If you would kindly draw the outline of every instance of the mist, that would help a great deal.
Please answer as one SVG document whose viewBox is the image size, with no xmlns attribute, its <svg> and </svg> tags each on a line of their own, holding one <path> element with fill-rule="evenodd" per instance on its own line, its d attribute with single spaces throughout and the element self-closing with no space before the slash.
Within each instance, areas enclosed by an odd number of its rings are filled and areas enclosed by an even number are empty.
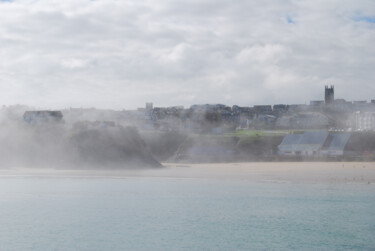
<svg viewBox="0 0 375 251">
<path fill-rule="evenodd" d="M 27 122 L 22 119 L 22 114 L 30 108 L 23 106 L 13 106 L 1 109 L 0 138 L 0 149 L 2 156 L 0 163 L 0 168 L 12 168 L 16 167 L 31 168 L 87 169 L 94 168 L 104 169 L 123 168 L 141 168 L 160 167 L 161 165 L 151 154 L 147 149 L 145 143 L 139 134 L 137 129 L 133 127 L 117 125 L 113 123 L 85 121 L 77 121 L 68 126 L 64 120 L 60 121 Z"/>
<path fill-rule="evenodd" d="M 183 162 L 188 163 L 206 163 L 264 161 L 334 161 L 373 160 L 375 155 L 375 136 L 373 132 L 374 102 L 369 103 L 356 101 L 350 102 L 340 99 L 334 99 L 334 88 L 325 86 L 325 101 L 311 101 L 309 105 L 260 105 L 252 107 L 228 106 L 221 104 L 192 105 L 189 109 L 180 106 L 166 107 L 153 107 L 153 103 L 146 103 L 146 107 L 135 110 L 107 110 L 92 108 L 70 108 L 59 111 L 43 110 L 21 105 L 3 106 L 0 112 L 0 149 L 3 154 L 0 163 L 1 168 L 23 167 L 38 168 L 44 167 L 66 169 L 125 169 L 161 167 L 161 163 Z"/>
</svg>

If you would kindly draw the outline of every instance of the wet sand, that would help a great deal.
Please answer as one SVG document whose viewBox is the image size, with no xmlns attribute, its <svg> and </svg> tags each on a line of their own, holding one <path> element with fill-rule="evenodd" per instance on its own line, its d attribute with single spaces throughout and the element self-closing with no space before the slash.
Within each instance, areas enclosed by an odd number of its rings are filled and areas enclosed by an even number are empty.
<svg viewBox="0 0 375 251">
<path fill-rule="evenodd" d="M 363 183 L 375 185 L 375 162 L 283 162 L 279 163 L 273 162 L 268 163 L 266 162 L 259 163 L 255 162 L 249 163 L 227 163 L 193 164 L 164 163 L 164 168 L 152 169 L 98 170 L 70 170 L 40 169 L 22 168 L 0 169 L 0 178 L 23 177 L 58 177 L 62 178 L 66 177 L 75 178 L 128 178 L 132 177 L 147 178 L 208 179 L 233 180 L 239 180 L 259 182 L 293 182 L 302 183 L 306 182 L 311 183 Z"/>
</svg>

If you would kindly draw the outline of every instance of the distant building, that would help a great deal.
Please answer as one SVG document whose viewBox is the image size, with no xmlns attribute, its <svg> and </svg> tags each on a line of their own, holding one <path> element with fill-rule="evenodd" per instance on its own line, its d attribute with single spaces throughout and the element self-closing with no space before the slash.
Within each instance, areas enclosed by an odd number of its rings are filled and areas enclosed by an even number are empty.
<svg viewBox="0 0 375 251">
<path fill-rule="evenodd" d="M 235 105 L 233 105 L 231 111 L 235 114 L 253 114 L 254 112 L 254 108 L 250 107 L 242 107 Z"/>
<path fill-rule="evenodd" d="M 289 106 L 285 104 L 277 104 L 273 105 L 273 111 L 276 113 L 284 113 L 288 111 Z"/>
<path fill-rule="evenodd" d="M 284 156 L 328 156 L 333 157 L 338 156 L 342 156 L 350 138 L 352 134 L 348 133 L 328 133 L 328 131 L 313 131 L 311 132 L 306 132 L 299 134 L 289 134 L 285 136 L 282 142 L 278 147 L 279 151 L 279 155 Z"/>
<path fill-rule="evenodd" d="M 153 127 L 154 114 L 153 109 L 153 103 L 146 103 L 146 105 L 144 111 L 144 125 L 148 125 L 146 127 L 154 128 Z"/>
<path fill-rule="evenodd" d="M 371 104 L 364 101 L 347 101 L 343 99 L 335 99 L 334 92 L 334 85 L 328 86 L 327 84 L 324 89 L 324 100 L 313 100 L 308 104 L 288 104 L 262 105 L 256 105 L 252 107 L 243 107 L 236 105 L 230 107 L 223 104 L 195 104 L 186 109 L 182 106 L 162 107 L 153 107 L 153 103 L 146 103 L 146 107 L 140 108 L 136 111 L 127 113 L 126 116 L 122 115 L 121 120 L 140 126 L 160 130 L 179 130 L 183 129 L 194 132 L 207 132 L 214 128 L 235 128 L 244 129 L 248 128 L 271 129 L 275 128 L 292 129 L 312 129 L 316 130 L 332 128 L 332 130 L 341 129 L 375 130 L 375 126 L 371 115 L 364 113 L 375 113 L 375 100 L 371 100 Z M 358 110 L 360 113 L 355 115 Z"/>
<path fill-rule="evenodd" d="M 321 113 L 315 112 L 305 112 L 301 113 L 297 113 L 290 115 L 283 116 L 277 119 L 276 123 L 276 127 L 278 128 L 293 129 L 323 129 L 328 128 L 329 124 L 329 120 L 327 116 Z"/>
<path fill-rule="evenodd" d="M 302 134 L 290 134 L 285 136 L 282 142 L 278 147 L 280 155 L 289 156 L 312 156 L 320 154 L 320 150 L 321 150 L 328 136 L 328 131 L 311 131 L 309 132 L 305 132 Z"/>
<path fill-rule="evenodd" d="M 327 138 L 326 141 L 323 146 L 321 152 L 322 155 L 334 157 L 332 156 L 342 156 L 344 153 L 345 148 L 352 134 L 348 133 L 330 133 Z"/>
<path fill-rule="evenodd" d="M 334 87 L 333 85 L 329 86 L 331 87 L 325 86 L 325 102 L 326 106 L 328 104 L 332 104 L 334 101 Z"/>
<path fill-rule="evenodd" d="M 310 106 L 318 106 L 319 107 L 324 105 L 324 101 L 322 100 L 319 100 L 315 101 L 310 101 Z"/>
<path fill-rule="evenodd" d="M 263 122 L 261 123 L 266 126 L 267 125 L 274 125 L 276 121 L 277 117 L 273 115 L 265 114 L 261 114 L 257 117 L 257 121 L 259 122 Z"/>
<path fill-rule="evenodd" d="M 23 118 L 26 123 L 33 124 L 38 124 L 55 123 L 59 123 L 63 122 L 63 115 L 61 111 L 50 111 L 44 110 L 46 111 L 26 111 L 23 116 Z"/>
<path fill-rule="evenodd" d="M 151 103 L 146 103 L 146 108 L 145 106 L 146 110 L 152 110 L 153 108 L 153 103 L 149 102 Z"/>
<path fill-rule="evenodd" d="M 358 105 L 363 105 L 367 104 L 367 101 L 365 100 L 362 100 L 358 101 L 353 101 L 353 104 Z"/>
<path fill-rule="evenodd" d="M 195 104 L 190 107 L 191 110 L 196 111 L 215 111 L 224 110 L 231 111 L 231 107 L 229 107 L 223 104 L 205 104 L 201 105 Z"/>
<path fill-rule="evenodd" d="M 288 106 L 288 112 L 294 113 L 297 112 L 305 112 L 310 110 L 310 106 L 309 106 L 305 104 L 292 104 Z"/>
<path fill-rule="evenodd" d="M 355 129 L 358 130 L 362 131 L 363 130 L 374 130 L 375 128 L 375 112 L 362 112 L 358 111 L 354 113 L 355 119 Z"/>
<path fill-rule="evenodd" d="M 331 111 L 336 112 L 346 112 L 351 111 L 353 107 L 353 103 L 345 100 L 346 99 L 335 99 L 333 104 L 331 106 Z"/>
<path fill-rule="evenodd" d="M 270 105 L 255 105 L 254 108 L 255 112 L 258 113 L 272 113 L 272 106 Z"/>
</svg>

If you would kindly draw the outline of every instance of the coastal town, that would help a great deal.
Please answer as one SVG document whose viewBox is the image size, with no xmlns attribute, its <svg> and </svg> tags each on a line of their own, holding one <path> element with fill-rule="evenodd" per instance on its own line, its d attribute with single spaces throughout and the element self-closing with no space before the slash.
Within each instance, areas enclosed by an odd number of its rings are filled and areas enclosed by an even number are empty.
<svg viewBox="0 0 375 251">
<path fill-rule="evenodd" d="M 166 107 L 154 107 L 152 103 L 146 103 L 145 107 L 134 110 L 125 110 L 119 111 L 94 109 L 72 108 L 58 111 L 29 109 L 25 107 L 19 107 L 18 116 L 9 112 L 10 108 L 3 107 L 1 112 L 8 111 L 7 116 L 16 119 L 22 117 L 22 124 L 27 127 L 37 127 L 41 125 L 55 125 L 77 131 L 87 131 L 94 130 L 100 132 L 113 128 L 135 128 L 151 153 L 159 161 L 217 162 L 236 161 L 325 160 L 373 160 L 375 155 L 375 100 L 368 101 L 347 101 L 343 99 L 334 99 L 334 86 L 324 86 L 324 100 L 310 101 L 310 105 L 302 104 L 296 104 L 256 105 L 252 107 L 242 107 L 235 105 L 231 107 L 221 104 L 210 104 L 196 105 L 186 108 L 180 106 Z"/>
<path fill-rule="evenodd" d="M 214 104 L 194 105 L 186 109 L 180 106 L 166 107 L 153 107 L 153 103 L 146 103 L 146 108 L 140 108 L 136 111 L 131 111 L 125 112 L 124 116 L 129 118 L 142 128 L 172 131 L 174 130 L 201 133 L 220 133 L 232 130 L 245 129 L 259 129 L 263 130 L 286 129 L 324 129 L 346 131 L 363 131 L 375 129 L 375 100 L 368 101 L 348 101 L 334 98 L 334 86 L 325 86 L 324 93 L 324 100 L 310 101 L 310 105 L 302 104 L 294 104 L 256 105 L 252 107 L 242 107 L 235 105 L 231 107 L 221 104 Z"/>
<path fill-rule="evenodd" d="M 132 110 L 113 111 L 109 110 L 71 108 L 62 111 L 65 122 L 70 122 L 75 121 L 79 118 L 81 120 L 105 120 L 114 122 L 117 124 L 134 126 L 143 130 L 174 131 L 193 133 L 205 133 L 220 134 L 236 130 L 244 130 L 248 129 L 259 130 L 278 130 L 282 129 L 319 130 L 326 129 L 332 131 L 362 131 L 375 130 L 375 99 L 368 102 L 364 100 L 358 101 L 347 101 L 344 99 L 335 99 L 334 94 L 334 86 L 325 86 L 324 93 L 324 100 L 318 100 L 310 101 L 310 104 L 285 104 L 263 105 L 255 105 L 251 107 L 242 107 L 237 105 L 229 106 L 222 104 L 195 104 L 186 109 L 182 106 L 160 107 L 154 106 L 153 103 L 146 103 L 145 107 Z"/>
</svg>

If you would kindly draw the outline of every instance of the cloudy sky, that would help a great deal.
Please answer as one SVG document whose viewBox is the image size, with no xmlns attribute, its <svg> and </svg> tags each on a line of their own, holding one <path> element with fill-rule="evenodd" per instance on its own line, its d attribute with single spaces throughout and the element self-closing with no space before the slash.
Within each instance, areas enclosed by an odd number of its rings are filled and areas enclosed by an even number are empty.
<svg viewBox="0 0 375 251">
<path fill-rule="evenodd" d="M 371 0 L 202 0 L 181 1 L 177 0 L 20 0 L 8 1 L 0 0 L 0 105 L 23 104 L 43 108 L 90 107 L 120 109 L 130 109 L 143 106 L 145 102 L 154 102 L 154 106 L 191 105 L 197 103 L 223 103 L 229 105 L 236 104 L 246 106 L 259 104 L 300 103 L 323 99 L 324 85 L 335 85 L 335 97 L 350 100 L 366 100 L 375 99 L 375 1 Z"/>
</svg>

